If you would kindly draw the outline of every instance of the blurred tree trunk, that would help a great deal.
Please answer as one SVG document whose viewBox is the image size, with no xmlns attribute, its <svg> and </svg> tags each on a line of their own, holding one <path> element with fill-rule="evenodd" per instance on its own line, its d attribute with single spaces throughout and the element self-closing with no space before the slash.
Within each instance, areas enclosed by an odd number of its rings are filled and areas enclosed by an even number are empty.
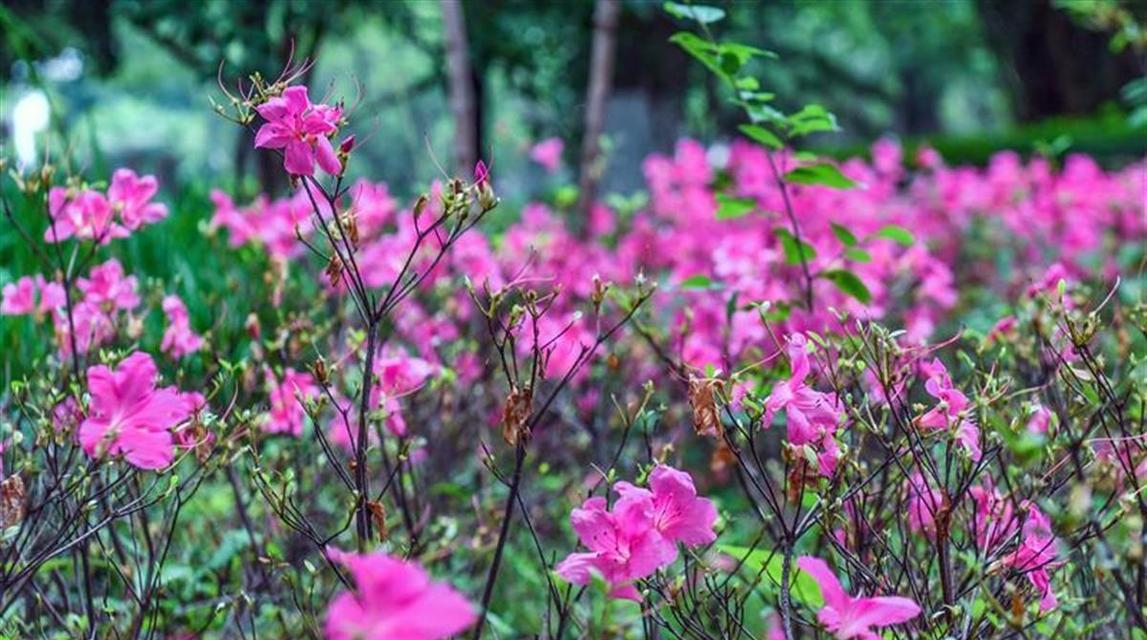
<svg viewBox="0 0 1147 640">
<path fill-rule="evenodd" d="M 1062 114 L 1089 114 L 1106 101 L 1117 100 L 1119 88 L 1136 76 L 1135 62 L 1131 55 L 1114 56 L 1109 49 L 1109 34 L 1095 32 L 1075 23 L 1069 15 L 1053 6 L 1052 0 L 975 0 L 988 44 L 1000 59 L 1005 83 L 1011 90 L 1016 117 L 1025 122 Z"/>
<path fill-rule="evenodd" d="M 448 74 L 448 89 L 449 101 L 455 127 L 454 145 L 455 167 L 458 176 L 469 176 L 478 160 L 479 146 L 478 120 L 479 116 L 476 95 L 480 85 L 471 61 L 462 0 L 441 0 Z"/>
<path fill-rule="evenodd" d="M 616 33 L 620 10 L 619 0 L 597 0 L 593 18 L 593 37 L 589 80 L 587 92 L 585 125 L 579 169 L 579 200 L 577 209 L 581 215 L 580 227 L 583 231 L 588 229 L 588 215 L 596 196 L 596 190 L 604 168 L 600 155 L 600 140 L 605 126 L 605 113 L 611 87 L 616 51 Z"/>
</svg>

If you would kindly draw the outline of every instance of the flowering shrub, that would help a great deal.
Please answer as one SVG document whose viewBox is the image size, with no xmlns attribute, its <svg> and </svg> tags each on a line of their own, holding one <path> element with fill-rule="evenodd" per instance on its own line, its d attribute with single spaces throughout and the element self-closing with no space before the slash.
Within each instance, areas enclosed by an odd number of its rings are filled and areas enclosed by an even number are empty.
<svg viewBox="0 0 1147 640">
<path fill-rule="evenodd" d="M 1083 155 L 1056 159 L 1000 154 L 985 168 L 950 167 L 928 149 L 907 160 L 893 140 L 838 165 L 791 149 L 804 132 L 831 129 L 832 117 L 817 106 L 770 117 L 736 61 L 764 54 L 682 34 L 679 44 L 740 88 L 752 119 L 743 138 L 718 148 L 682 140 L 673 155 L 646 159 L 647 201 L 630 209 L 597 203 L 582 221 L 555 204 L 532 203 L 499 235 L 480 224 L 498 204 L 497 175 L 480 162 L 472 174 L 435 183 L 406 207 L 381 183 L 344 177 L 354 158 L 353 114 L 341 104 L 313 102 L 294 69 L 272 82 L 256 75 L 231 96 L 229 118 L 255 132 L 255 145 L 281 154 L 291 196 L 242 198 L 215 190 L 212 211 L 191 211 L 241 282 L 242 289 L 195 295 L 125 267 L 116 254 L 127 239 L 143 241 L 168 214 L 153 179 L 120 169 L 107 187 L 46 169 L 18 176 L 4 215 L 42 267 L 4 284 L 0 314 L 43 340 L 0 401 L 0 632 L 15 636 L 440 638 L 456 635 L 692 638 L 1102 636 L 1146 633 L 1143 556 L 1147 311 L 1142 300 L 1147 164 L 1107 172 Z M 550 172 L 560 168 L 561 142 L 535 145 L 530 156 Z"/>
</svg>

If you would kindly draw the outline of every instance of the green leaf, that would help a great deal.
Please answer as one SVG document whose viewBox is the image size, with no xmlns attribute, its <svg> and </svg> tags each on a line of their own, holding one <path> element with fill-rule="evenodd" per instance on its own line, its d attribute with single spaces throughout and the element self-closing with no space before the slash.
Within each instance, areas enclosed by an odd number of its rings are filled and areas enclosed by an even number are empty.
<svg viewBox="0 0 1147 640">
<path fill-rule="evenodd" d="M 799 167 L 785 174 L 786 181 L 796 184 L 809 185 L 818 185 L 840 189 L 848 189 L 855 186 L 854 182 L 842 174 L 836 166 L 825 163 L 820 163 Z"/>
<path fill-rule="evenodd" d="M 798 241 L 794 235 L 787 229 L 783 227 L 778 227 L 773 231 L 781 241 L 786 263 L 792 265 L 810 262 L 815 259 L 817 255 L 815 249 L 810 245 L 802 241 Z"/>
<path fill-rule="evenodd" d="M 715 218 L 718 220 L 726 220 L 739 218 L 744 216 L 753 211 L 757 206 L 756 200 L 749 198 L 739 198 L 722 194 L 717 194 L 718 207 Z"/>
<path fill-rule="evenodd" d="M 710 24 L 722 20 L 726 14 L 724 10 L 720 8 L 706 5 L 686 4 L 676 2 L 666 1 L 663 6 L 665 11 L 677 18 L 693 20 L 702 24 Z"/>
<path fill-rule="evenodd" d="M 858 241 L 855 235 L 845 227 L 836 223 L 831 223 L 831 227 L 834 234 L 846 247 L 852 247 L 856 245 Z"/>
<path fill-rule="evenodd" d="M 839 130 L 835 116 L 820 105 L 812 104 L 806 106 L 796 113 L 788 117 L 788 123 L 791 129 L 791 136 L 802 136 L 816 132 L 833 132 Z"/>
<path fill-rule="evenodd" d="M 720 283 L 715 282 L 710 278 L 702 274 L 698 274 L 689 277 L 679 283 L 680 290 L 709 290 L 722 288 Z"/>
<path fill-rule="evenodd" d="M 915 240 L 913 234 L 905 228 L 898 225 L 887 225 L 876 232 L 875 237 L 889 239 L 894 241 L 904 246 L 910 246 L 914 244 Z"/>
<path fill-rule="evenodd" d="M 861 302 L 867 304 L 871 301 L 872 297 L 870 292 L 861 280 L 853 273 L 846 270 L 838 269 L 826 271 L 820 276 L 834 283 L 840 290 Z"/>
<path fill-rule="evenodd" d="M 757 125 L 742 125 L 738 128 L 742 133 L 751 139 L 771 149 L 778 150 L 782 148 L 783 144 L 780 138 L 764 127 Z"/>
<path fill-rule="evenodd" d="M 729 79 L 720 63 L 716 45 L 690 32 L 678 32 L 669 38 L 669 41 L 675 43 L 700 62 L 716 75 L 728 81 Z"/>
<path fill-rule="evenodd" d="M 852 247 L 847 249 L 844 253 L 844 257 L 854 262 L 866 263 L 871 262 L 872 258 L 871 254 L 867 251 L 858 247 Z"/>
<path fill-rule="evenodd" d="M 741 546 L 718 544 L 717 549 L 742 564 L 746 570 L 754 575 L 761 575 L 767 578 L 764 584 L 779 591 L 783 572 L 784 559 L 782 553 L 763 549 L 752 549 Z M 794 599 L 813 610 L 819 610 L 825 603 L 819 586 L 812 577 L 796 568 L 794 559 L 791 569 L 790 591 Z"/>
</svg>

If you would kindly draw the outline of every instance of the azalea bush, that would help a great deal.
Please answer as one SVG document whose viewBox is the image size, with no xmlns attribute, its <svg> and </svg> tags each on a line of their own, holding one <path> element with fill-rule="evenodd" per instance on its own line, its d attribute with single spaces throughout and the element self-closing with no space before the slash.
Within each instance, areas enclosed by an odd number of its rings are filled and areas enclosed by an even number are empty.
<svg viewBox="0 0 1147 640">
<path fill-rule="evenodd" d="M 5 229 L 38 268 L 4 282 L 0 318 L 29 338 L 4 366 L 11 381 L 0 399 L 0 633 L 8 637 L 321 637 L 337 639 L 500 637 L 801 638 L 1147 636 L 1147 566 L 1142 548 L 1147 467 L 1147 307 L 1144 302 L 1147 164 L 1106 171 L 1088 157 L 996 155 L 985 168 L 950 166 L 930 149 L 906 159 L 896 141 L 880 140 L 867 158 L 834 163 L 799 150 L 805 135 L 835 129 L 832 113 L 814 104 L 784 114 L 749 72 L 769 52 L 712 38 L 700 7 L 672 9 L 705 28 L 673 39 L 715 74 L 747 114 L 740 139 L 709 147 L 689 139 L 644 162 L 647 195 L 599 201 L 580 219 L 563 193 L 526 206 L 497 232 L 487 218 L 503 211 L 494 167 L 440 180 L 404 203 L 382 182 L 351 178 L 359 113 L 302 85 L 302 67 L 224 88 L 218 111 L 281 161 L 292 192 L 281 198 L 212 191 L 208 208 L 162 204 L 155 179 L 124 168 L 105 176 L 72 174 L 61 164 L 11 172 L 4 192 Z M 192 216 L 223 271 L 190 282 L 129 270 L 124 246 L 152 242 L 176 216 Z M 552 173 L 561 168 L 561 141 L 550 138 L 532 148 L 531 158 Z"/>
</svg>

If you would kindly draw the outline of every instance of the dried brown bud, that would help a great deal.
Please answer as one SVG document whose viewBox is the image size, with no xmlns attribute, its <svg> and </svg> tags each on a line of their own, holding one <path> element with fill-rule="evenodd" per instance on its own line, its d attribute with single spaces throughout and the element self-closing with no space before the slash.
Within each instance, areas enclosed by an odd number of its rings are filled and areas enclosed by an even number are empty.
<svg viewBox="0 0 1147 640">
<path fill-rule="evenodd" d="M 19 475 L 13 475 L 0 482 L 0 530 L 19 524 L 24 519 L 25 485 Z"/>
<path fill-rule="evenodd" d="M 429 197 L 425 194 L 421 194 L 416 201 L 413 207 L 413 213 L 415 218 L 418 218 L 422 213 L 429 202 Z"/>
<path fill-rule="evenodd" d="M 385 542 L 388 536 L 388 531 L 386 523 L 386 511 L 384 506 L 381 502 L 375 501 L 367 501 L 367 507 L 370 512 L 372 520 L 378 532 L 379 542 Z"/>
<path fill-rule="evenodd" d="M 714 378 L 703 378 L 691 377 L 689 381 L 688 398 L 693 414 L 693 425 L 697 434 L 716 437 L 722 435 L 722 429 L 716 399 L 716 394 L 720 389 L 721 381 Z"/>
<path fill-rule="evenodd" d="M 527 422 L 532 412 L 532 389 L 528 387 L 521 389 L 513 387 L 506 401 L 503 413 L 502 428 L 503 439 L 509 444 L 515 446 L 529 437 Z"/>
<path fill-rule="evenodd" d="M 330 258 L 330 260 L 324 271 L 330 282 L 331 286 L 337 287 L 342 273 L 342 260 L 336 255 Z"/>
<path fill-rule="evenodd" d="M 261 336 L 261 325 L 256 314 L 250 312 L 245 321 L 245 328 L 250 338 L 254 340 L 259 340 Z"/>
<path fill-rule="evenodd" d="M 357 213 L 353 208 L 344 214 L 342 218 L 342 224 L 348 239 L 354 249 L 358 248 L 360 239 L 360 235 L 357 220 Z"/>
<path fill-rule="evenodd" d="M 312 371 L 315 378 L 319 383 L 325 385 L 328 380 L 328 372 L 325 361 L 321 356 L 312 364 Z"/>
</svg>

